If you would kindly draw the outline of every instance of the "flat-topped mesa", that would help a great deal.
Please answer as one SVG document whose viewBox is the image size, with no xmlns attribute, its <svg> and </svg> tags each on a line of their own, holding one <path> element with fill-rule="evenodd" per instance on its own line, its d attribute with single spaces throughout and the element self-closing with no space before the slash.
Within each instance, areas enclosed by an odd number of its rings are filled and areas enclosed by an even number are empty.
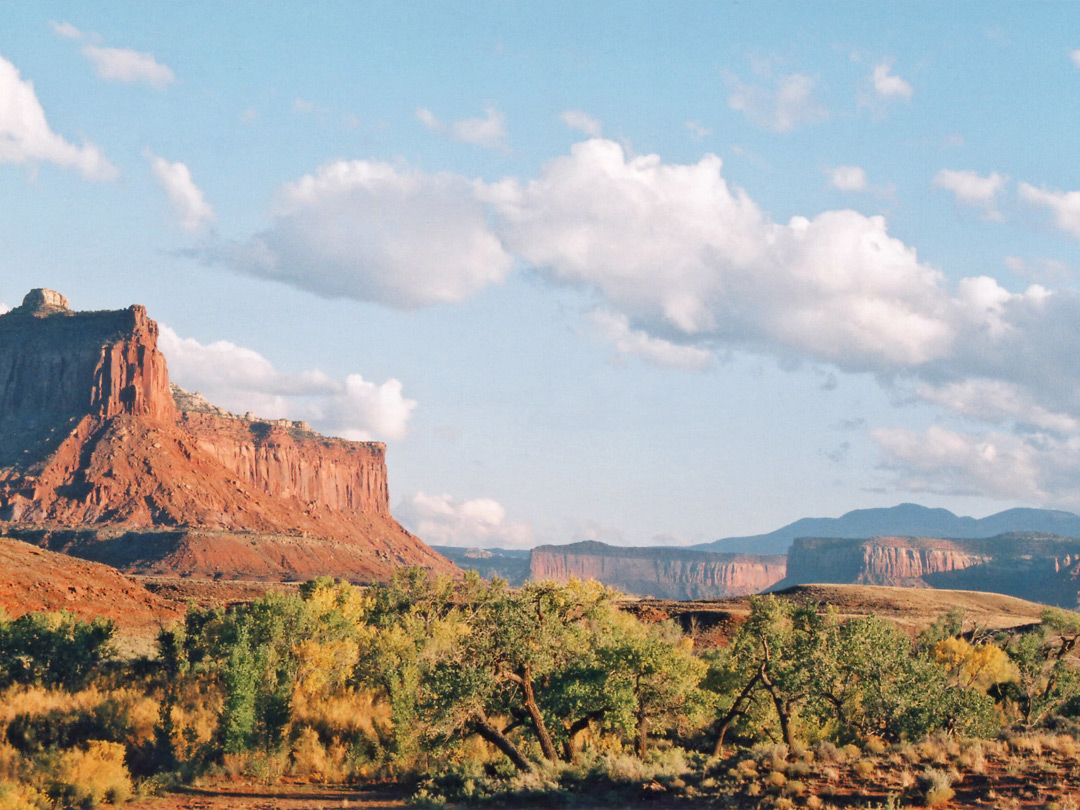
<svg viewBox="0 0 1080 810">
<path fill-rule="evenodd" d="M 170 384 L 165 359 L 157 348 L 158 328 L 142 306 L 107 312 L 72 312 L 63 296 L 48 290 L 34 290 L 19 307 L 0 317 L 0 520 L 22 531 L 45 527 L 82 530 L 71 553 L 101 559 L 105 546 L 86 539 L 107 533 L 181 531 L 159 548 L 109 546 L 110 562 L 124 569 L 254 578 L 286 578 L 328 574 L 357 580 L 386 579 L 398 565 L 421 565 L 451 574 L 457 569 L 403 529 L 390 515 L 384 444 L 319 436 L 306 423 L 236 416 Z"/>
</svg>

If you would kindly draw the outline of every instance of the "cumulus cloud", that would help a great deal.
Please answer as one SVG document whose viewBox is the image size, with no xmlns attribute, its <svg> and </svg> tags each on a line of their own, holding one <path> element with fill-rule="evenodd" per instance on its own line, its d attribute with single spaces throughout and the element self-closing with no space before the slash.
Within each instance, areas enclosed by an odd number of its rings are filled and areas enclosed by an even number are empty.
<svg viewBox="0 0 1080 810">
<path fill-rule="evenodd" d="M 885 99 L 898 98 L 909 98 L 913 96 L 914 90 L 911 84 L 902 78 L 892 73 L 892 65 L 887 61 L 883 61 L 874 67 L 872 74 L 872 82 L 875 93 L 880 97 Z"/>
<path fill-rule="evenodd" d="M 490 228 L 486 209 L 480 198 L 481 185 L 449 173 L 428 174 L 405 167 L 369 161 L 337 161 L 283 188 L 271 227 L 243 243 L 224 245 L 203 256 L 224 261 L 251 275 L 283 281 L 325 296 L 371 300 L 402 309 L 462 300 L 486 286 L 503 281 L 514 263 Z"/>
<path fill-rule="evenodd" d="M 193 182 L 189 168 L 183 162 L 170 162 L 148 150 L 143 154 L 150 162 L 153 173 L 170 200 L 183 228 L 191 233 L 198 232 L 216 218 L 212 207 L 206 202 L 202 190 Z"/>
<path fill-rule="evenodd" d="M 745 191 L 725 181 L 721 159 L 710 154 L 691 164 L 666 163 L 656 155 L 630 155 L 616 142 L 594 137 L 549 162 L 531 179 L 508 177 L 489 184 L 448 173 L 428 174 L 399 165 L 361 161 L 332 163 L 282 189 L 270 227 L 241 243 L 220 245 L 208 256 L 240 270 L 326 295 L 357 298 L 404 308 L 460 301 L 503 279 L 517 266 L 530 268 L 550 284 L 586 290 L 601 302 L 592 319 L 593 332 L 621 353 L 676 367 L 700 369 L 717 353 L 744 351 L 774 358 L 787 368 L 808 362 L 828 377 L 838 371 L 872 374 L 891 391 L 939 408 L 964 424 L 974 447 L 980 425 L 1000 458 L 1050 464 L 1053 456 L 1029 448 L 1036 435 L 1049 448 L 1073 441 L 1080 431 L 1080 292 L 1034 285 L 1015 293 L 987 275 L 951 281 L 889 232 L 885 218 L 842 209 L 774 222 Z M 898 480 L 955 489 L 960 479 L 951 458 L 960 452 L 929 454 L 917 468 L 907 466 L 903 433 L 883 433 L 879 443 Z M 958 173 L 941 181 L 974 204 L 997 199 L 998 180 Z M 357 385 L 351 400 L 404 402 L 399 389 Z M 1068 214 L 1068 195 L 1023 186 L 1020 194 Z M 1036 472 L 1044 503 L 1065 497 L 1062 477 Z M 323 405 L 318 416 L 344 432 L 348 409 Z M 346 381 L 326 382 L 328 394 L 346 395 Z M 276 387 L 253 389 L 277 397 Z"/>
<path fill-rule="evenodd" d="M 614 347 L 620 354 L 640 356 L 659 365 L 670 366 L 692 370 L 700 370 L 709 366 L 712 356 L 710 349 L 692 345 L 682 345 L 660 338 L 652 336 L 643 330 L 632 328 L 626 315 L 602 310 L 592 312 L 591 318 L 600 338 Z"/>
<path fill-rule="evenodd" d="M 448 134 L 456 140 L 487 148 L 505 149 L 508 135 L 506 128 L 505 115 L 495 107 L 486 107 L 484 117 L 472 118 L 458 120 L 448 125 L 428 109 L 419 106 L 414 113 L 417 119 L 430 131 L 440 134 Z"/>
<path fill-rule="evenodd" d="M 80 171 L 89 180 L 112 180 L 119 174 L 97 145 L 86 142 L 77 147 L 52 131 L 31 81 L 22 79 L 19 70 L 11 63 L 0 55 L 0 163 L 20 164 L 46 162 Z"/>
<path fill-rule="evenodd" d="M 448 494 L 430 495 L 420 492 L 401 504 L 395 512 L 404 525 L 427 542 L 439 545 L 470 547 L 529 547 L 533 545 L 533 531 L 527 524 L 507 521 L 505 508 L 495 500 L 488 498 L 478 498 L 459 502 Z"/>
<path fill-rule="evenodd" d="M 1071 51 L 1069 55 L 1071 60 L 1077 68 L 1080 68 L 1080 49 L 1076 49 Z"/>
<path fill-rule="evenodd" d="M 582 110 L 566 110 L 561 115 L 562 121 L 571 129 L 580 131 L 591 137 L 600 137 L 602 134 L 602 125 L 600 121 L 590 116 Z"/>
<path fill-rule="evenodd" d="M 864 191 L 867 187 L 867 178 L 865 170 L 857 166 L 838 166 L 826 171 L 831 188 L 845 191 Z"/>
<path fill-rule="evenodd" d="M 129 84 L 138 83 L 148 84 L 158 89 L 162 89 L 175 82 L 175 75 L 169 67 L 158 62 L 152 54 L 123 48 L 100 47 L 95 45 L 86 45 L 80 50 L 91 63 L 98 77 L 107 81 L 116 81 Z"/>
<path fill-rule="evenodd" d="M 1037 188 L 1025 182 L 1021 182 L 1018 187 L 1018 193 L 1021 200 L 1033 206 L 1042 206 L 1047 208 L 1053 213 L 1056 226 L 1061 230 L 1075 237 L 1080 238 L 1080 191 L 1065 192 L 1056 190 L 1049 190 Z"/>
<path fill-rule="evenodd" d="M 12 309 L 3 302 L 0 302 L 0 315 L 1 315 L 11 310 Z"/>
<path fill-rule="evenodd" d="M 318 370 L 310 370 L 295 374 L 278 371 L 271 362 L 256 351 L 225 341 L 204 344 L 192 338 L 183 338 L 167 325 L 161 325 L 158 345 L 168 362 L 171 379 L 185 389 L 202 393 L 211 403 L 237 413 L 252 413 L 263 418 L 284 418 L 309 421 L 322 432 L 358 441 L 377 440 L 400 440 L 406 435 L 411 414 L 418 403 L 404 397 L 402 383 L 394 378 L 378 384 L 367 381 L 359 374 L 351 374 L 342 379 L 333 378 Z"/>
<path fill-rule="evenodd" d="M 939 272 L 918 262 L 915 251 L 888 235 L 884 219 L 846 211 L 823 212 L 812 220 L 797 216 L 785 225 L 772 222 L 743 190 L 730 188 L 721 175 L 721 159 L 709 154 L 695 165 L 665 165 L 655 154 L 628 158 L 618 144 L 600 139 L 575 144 L 570 155 L 550 161 L 539 178 L 523 185 L 515 181 L 503 182 L 492 195 L 505 245 L 526 263 L 539 268 L 554 282 L 598 289 L 615 308 L 654 336 L 674 335 L 684 342 L 743 346 L 828 361 L 850 370 L 871 370 L 922 363 L 947 351 L 953 332 L 947 312 L 951 306 Z"/>
<path fill-rule="evenodd" d="M 730 92 L 728 102 L 730 108 L 744 113 L 757 125 L 776 132 L 788 132 L 802 125 L 817 123 L 828 118 L 827 110 L 814 98 L 815 80 L 809 75 L 797 73 L 773 77 L 764 69 L 761 84 L 746 84 L 733 77 L 729 79 Z"/>
<path fill-rule="evenodd" d="M 941 188 L 952 192 L 957 202 L 982 209 L 984 216 L 989 219 L 1000 220 L 1001 216 L 996 206 L 997 196 L 1004 188 L 1009 177 L 994 172 L 984 177 L 973 171 L 962 171 L 943 169 L 936 174 L 933 182 L 934 188 Z"/>
</svg>

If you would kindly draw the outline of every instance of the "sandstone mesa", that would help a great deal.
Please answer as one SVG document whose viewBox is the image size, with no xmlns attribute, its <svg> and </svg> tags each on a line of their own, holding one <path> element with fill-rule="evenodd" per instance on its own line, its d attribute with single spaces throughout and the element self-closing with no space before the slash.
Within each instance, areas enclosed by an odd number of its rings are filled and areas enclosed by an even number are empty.
<svg viewBox="0 0 1080 810">
<path fill-rule="evenodd" d="M 74 312 L 62 294 L 34 289 L 15 310 L 0 316 L 0 533 L 137 573 L 248 579 L 303 579 L 326 574 L 358 581 L 385 581 L 399 565 L 419 565 L 440 573 L 458 574 L 457 568 L 399 525 L 390 513 L 384 444 L 322 437 L 304 423 L 233 416 L 170 384 L 165 358 L 157 348 L 158 326 L 140 305 L 117 311 Z"/>
</svg>

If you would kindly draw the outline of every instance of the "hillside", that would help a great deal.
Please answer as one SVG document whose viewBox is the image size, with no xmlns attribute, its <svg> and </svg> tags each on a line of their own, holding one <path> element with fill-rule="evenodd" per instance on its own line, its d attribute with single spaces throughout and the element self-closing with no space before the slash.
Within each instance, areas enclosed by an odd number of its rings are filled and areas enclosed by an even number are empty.
<svg viewBox="0 0 1080 810">
<path fill-rule="evenodd" d="M 36 289 L 14 310 L 0 317 L 0 518 L 9 534 L 131 571 L 251 579 L 293 579 L 328 573 L 358 581 L 385 580 L 400 565 L 417 565 L 452 574 L 457 568 L 402 528 L 390 514 L 384 444 L 322 437 L 303 423 L 236 417 L 170 385 L 164 356 L 157 350 L 157 325 L 139 305 L 115 312 L 74 313 L 59 293 Z"/>
<path fill-rule="evenodd" d="M 838 518 L 803 518 L 769 533 L 758 535 L 726 538 L 693 546 L 703 550 L 735 553 L 786 554 L 794 539 L 801 537 L 866 538 L 876 536 L 903 536 L 969 539 L 990 537 L 1011 532 L 1038 532 L 1080 538 L 1080 516 L 1064 511 L 1019 508 L 1007 510 L 981 519 L 957 516 L 949 510 L 906 503 L 894 507 L 853 510 Z"/>
<path fill-rule="evenodd" d="M 67 610 L 86 620 L 102 617 L 112 620 L 117 626 L 117 642 L 122 652 L 149 652 L 158 631 L 183 615 L 185 602 L 153 593 L 141 584 L 108 566 L 76 559 L 9 538 L 0 536 L 0 608 L 14 619 L 27 612 Z"/>
</svg>

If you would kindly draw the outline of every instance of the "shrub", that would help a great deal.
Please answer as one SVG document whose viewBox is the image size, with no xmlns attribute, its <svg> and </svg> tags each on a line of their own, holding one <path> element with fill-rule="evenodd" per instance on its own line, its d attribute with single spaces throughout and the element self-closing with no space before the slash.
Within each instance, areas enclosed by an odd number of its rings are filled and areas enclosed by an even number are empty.
<svg viewBox="0 0 1080 810">
<path fill-rule="evenodd" d="M 128 799 L 132 793 L 131 779 L 124 762 L 125 749 L 121 744 L 102 741 L 90 741 L 83 747 L 62 752 L 57 755 L 50 776 L 49 793 L 63 805 L 73 807 L 95 807 L 103 802 L 117 803 Z"/>
</svg>

